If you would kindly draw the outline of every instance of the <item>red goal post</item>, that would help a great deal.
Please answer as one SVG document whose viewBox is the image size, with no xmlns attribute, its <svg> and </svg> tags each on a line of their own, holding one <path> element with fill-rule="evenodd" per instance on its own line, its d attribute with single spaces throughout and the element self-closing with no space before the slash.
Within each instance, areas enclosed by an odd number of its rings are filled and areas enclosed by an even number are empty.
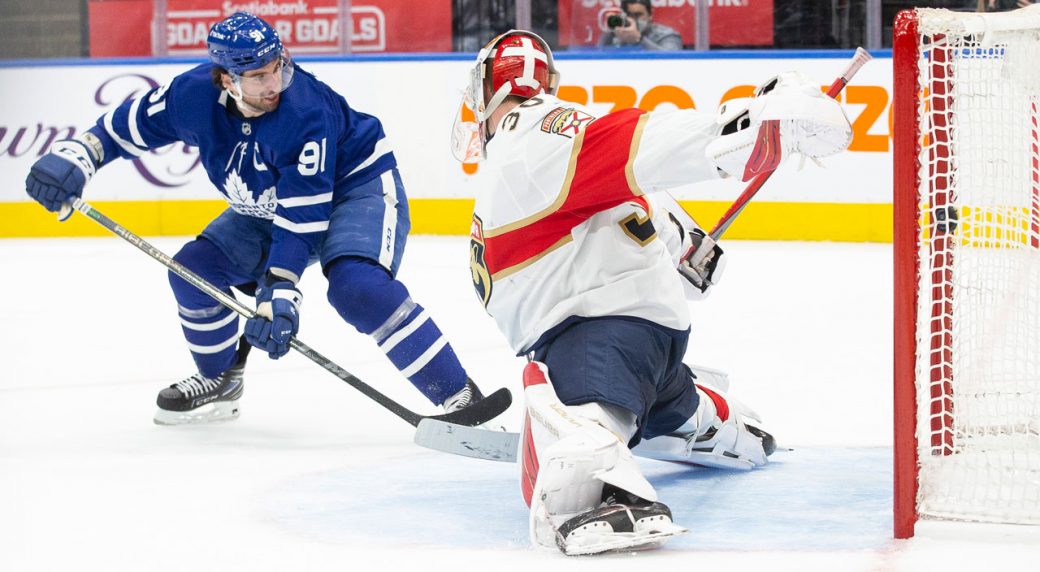
<svg viewBox="0 0 1040 572">
<path fill-rule="evenodd" d="M 919 8 L 902 12 L 896 17 L 893 48 L 894 91 L 894 525 L 896 538 L 912 537 L 918 518 L 1040 524 L 1040 164 L 1040 5 L 1009 12 L 983 14 Z"/>
</svg>

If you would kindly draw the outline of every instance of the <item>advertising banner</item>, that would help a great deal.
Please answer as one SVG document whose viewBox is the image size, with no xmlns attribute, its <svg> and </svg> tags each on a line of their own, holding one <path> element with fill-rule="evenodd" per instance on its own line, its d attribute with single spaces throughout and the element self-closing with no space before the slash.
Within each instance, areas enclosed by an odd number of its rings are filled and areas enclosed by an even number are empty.
<svg viewBox="0 0 1040 572">
<path fill-rule="evenodd" d="M 235 12 L 246 11 L 259 15 L 277 29 L 283 41 L 293 53 L 340 53 L 341 45 L 339 0 L 168 0 L 163 48 L 167 55 L 205 54 L 205 41 L 209 28 L 216 22 Z M 350 12 L 352 18 L 351 51 L 362 53 L 451 51 L 451 0 L 441 0 L 407 3 L 391 0 L 352 0 Z M 91 56 L 96 57 L 153 55 L 152 28 L 155 21 L 152 1 L 93 0 L 89 3 Z"/>
<path fill-rule="evenodd" d="M 470 62 L 444 58 L 416 61 L 373 61 L 307 62 L 305 58 L 299 63 L 345 96 L 353 108 L 379 116 L 392 143 L 410 199 L 471 199 L 474 181 L 482 174 L 480 166 L 463 166 L 452 158 L 449 142 L 452 120 L 458 112 Z M 6 105 L 0 108 L 0 204 L 31 201 L 24 191 L 24 180 L 32 163 L 57 139 L 68 137 L 92 125 L 109 108 L 165 82 L 191 66 L 186 64 L 145 64 L 11 67 L 0 68 L 0 80 Z M 721 101 L 749 94 L 755 85 L 783 70 L 798 70 L 818 79 L 823 88 L 845 66 L 846 58 L 798 59 L 663 59 L 599 60 L 562 54 L 557 64 L 562 73 L 561 98 L 588 104 L 598 115 L 626 107 L 662 110 L 692 107 L 712 114 Z M 824 160 L 821 166 L 796 159 L 785 161 L 754 202 L 874 204 L 891 204 L 891 59 L 876 59 L 865 65 L 842 97 L 855 134 L 849 151 Z M 119 160 L 101 169 L 89 186 L 86 196 L 92 200 L 175 201 L 187 199 L 221 199 L 202 171 L 194 147 L 179 143 L 147 153 L 134 161 Z M 718 180 L 675 189 L 680 199 L 733 202 L 745 186 L 736 180 Z M 28 89 L 15 89 L 10 86 L 32 86 Z"/>
</svg>

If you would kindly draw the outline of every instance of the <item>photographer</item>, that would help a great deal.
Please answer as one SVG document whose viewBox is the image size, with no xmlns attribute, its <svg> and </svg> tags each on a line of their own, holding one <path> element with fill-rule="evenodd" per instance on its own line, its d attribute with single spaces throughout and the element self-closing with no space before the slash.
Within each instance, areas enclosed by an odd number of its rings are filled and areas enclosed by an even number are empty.
<svg viewBox="0 0 1040 572">
<path fill-rule="evenodd" d="M 632 47 L 639 46 L 647 50 L 681 50 L 683 46 L 680 34 L 670 27 L 652 22 L 652 8 L 650 0 L 621 0 L 621 14 L 613 14 L 607 17 L 607 25 L 609 30 L 604 32 L 597 44 L 602 47 L 610 46 L 617 47 Z"/>
<path fill-rule="evenodd" d="M 1014 10 L 1019 8 L 1023 8 L 1035 3 L 1030 0 L 984 0 L 977 3 L 977 12 L 997 12 Z"/>
</svg>

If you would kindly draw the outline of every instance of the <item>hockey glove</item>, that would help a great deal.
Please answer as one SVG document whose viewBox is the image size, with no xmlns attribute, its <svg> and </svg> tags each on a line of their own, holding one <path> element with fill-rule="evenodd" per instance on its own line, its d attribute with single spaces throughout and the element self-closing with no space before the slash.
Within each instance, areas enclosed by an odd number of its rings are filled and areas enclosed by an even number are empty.
<svg viewBox="0 0 1040 572">
<path fill-rule="evenodd" d="M 277 359 L 289 352 L 291 338 L 299 332 L 299 308 L 302 303 L 302 294 L 291 281 L 269 276 L 257 292 L 257 315 L 246 322 L 245 335 L 249 343 L 268 352 L 270 358 Z"/>
<path fill-rule="evenodd" d="M 718 283 L 725 266 L 722 249 L 710 236 L 706 236 L 703 230 L 696 228 L 689 232 L 690 245 L 680 260 L 678 268 L 679 273 L 701 292 L 705 294 L 709 287 Z"/>
<path fill-rule="evenodd" d="M 91 139 L 85 137 L 85 141 L 75 139 L 58 141 L 53 144 L 49 153 L 38 159 L 31 169 L 26 181 L 27 193 L 49 211 L 60 212 L 63 205 L 81 196 L 86 183 L 90 180 L 103 160 L 101 144 L 91 145 Z M 71 214 L 71 209 L 65 215 Z"/>
<path fill-rule="evenodd" d="M 813 160 L 845 150 L 851 142 L 852 132 L 851 126 L 840 104 L 820 91 L 820 86 L 796 72 L 787 72 L 770 80 L 756 89 L 754 97 L 729 100 L 720 106 L 716 121 L 720 134 L 705 147 L 705 154 L 723 172 L 746 181 L 756 174 L 775 168 L 783 158 L 796 154 L 801 154 Z M 773 129 L 762 129 L 763 124 Z"/>
</svg>

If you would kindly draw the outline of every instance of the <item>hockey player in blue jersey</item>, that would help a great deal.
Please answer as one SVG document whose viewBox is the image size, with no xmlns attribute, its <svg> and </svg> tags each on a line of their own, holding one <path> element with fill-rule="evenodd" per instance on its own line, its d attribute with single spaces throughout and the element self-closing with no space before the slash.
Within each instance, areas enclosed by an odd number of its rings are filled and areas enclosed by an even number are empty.
<svg viewBox="0 0 1040 572">
<path fill-rule="evenodd" d="M 296 286 L 307 265 L 318 261 L 328 280 L 327 298 L 345 321 L 373 339 L 401 373 L 431 401 L 451 413 L 483 398 L 432 319 L 396 277 L 410 225 L 407 201 L 392 149 L 377 118 L 351 109 L 343 97 L 292 62 L 276 31 L 263 20 L 249 13 L 235 13 L 212 27 L 207 40 L 210 62 L 178 75 L 167 85 L 152 90 L 113 109 L 75 139 L 56 142 L 33 166 L 26 182 L 28 194 L 53 213 L 80 195 L 95 170 L 118 157 L 131 158 L 178 140 L 197 147 L 206 173 L 230 206 L 173 258 L 211 283 L 230 293 L 232 287 L 256 297 L 258 317 L 246 321 L 242 342 L 238 315 L 172 273 L 170 279 L 184 335 L 199 372 L 160 391 L 155 423 L 176 424 L 237 418 L 246 355 L 252 344 L 276 359 L 288 353 L 290 338 L 298 332 L 302 295 Z"/>
</svg>

